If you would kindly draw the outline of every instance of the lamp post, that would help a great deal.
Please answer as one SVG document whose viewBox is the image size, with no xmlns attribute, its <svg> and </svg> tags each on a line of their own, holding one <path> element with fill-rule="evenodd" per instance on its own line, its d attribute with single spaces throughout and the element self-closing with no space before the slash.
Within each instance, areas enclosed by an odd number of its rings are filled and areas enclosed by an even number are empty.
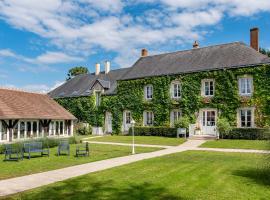
<svg viewBox="0 0 270 200">
<path fill-rule="evenodd" d="M 132 146 L 132 154 L 135 154 L 135 149 L 134 136 L 134 129 L 135 121 L 133 119 L 131 120 L 132 130 L 133 143 Z"/>
</svg>

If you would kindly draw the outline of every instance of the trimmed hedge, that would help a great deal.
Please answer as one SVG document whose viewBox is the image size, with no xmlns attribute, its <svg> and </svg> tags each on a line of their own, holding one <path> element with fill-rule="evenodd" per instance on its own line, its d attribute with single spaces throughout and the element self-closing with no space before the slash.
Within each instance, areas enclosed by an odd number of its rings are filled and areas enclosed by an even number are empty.
<svg viewBox="0 0 270 200">
<path fill-rule="evenodd" d="M 69 140 L 70 145 L 71 144 L 73 144 L 77 143 L 76 139 L 73 135 L 73 137 L 65 138 L 55 138 L 51 137 L 50 139 L 50 137 L 34 139 L 24 140 L 13 143 L 12 145 L 16 146 L 20 146 L 22 147 L 24 143 L 33 142 L 43 142 L 44 145 L 49 147 L 50 148 L 57 147 L 60 141 L 63 140 Z M 5 147 L 5 145 L 3 144 L 1 145 L 0 146 L 0 154 L 4 153 Z"/>
<path fill-rule="evenodd" d="M 134 134 L 137 136 L 157 136 L 172 137 L 176 137 L 177 135 L 177 130 L 176 128 L 162 127 L 134 127 Z M 129 131 L 129 135 L 132 135 L 132 128 L 130 128 Z"/>
<path fill-rule="evenodd" d="M 268 128 L 233 128 L 229 133 L 225 134 L 220 134 L 220 138 L 227 139 L 240 139 L 257 140 L 266 140 L 270 139 L 270 129 Z"/>
</svg>

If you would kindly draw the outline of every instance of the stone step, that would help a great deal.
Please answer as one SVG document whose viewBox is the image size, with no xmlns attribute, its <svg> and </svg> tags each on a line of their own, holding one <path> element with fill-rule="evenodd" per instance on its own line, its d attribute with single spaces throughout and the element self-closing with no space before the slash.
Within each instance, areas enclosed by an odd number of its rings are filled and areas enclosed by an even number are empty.
<svg viewBox="0 0 270 200">
<path fill-rule="evenodd" d="M 191 139 L 198 140 L 213 140 L 217 139 L 217 137 L 212 135 L 194 135 L 188 138 L 190 139 L 193 140 Z"/>
</svg>

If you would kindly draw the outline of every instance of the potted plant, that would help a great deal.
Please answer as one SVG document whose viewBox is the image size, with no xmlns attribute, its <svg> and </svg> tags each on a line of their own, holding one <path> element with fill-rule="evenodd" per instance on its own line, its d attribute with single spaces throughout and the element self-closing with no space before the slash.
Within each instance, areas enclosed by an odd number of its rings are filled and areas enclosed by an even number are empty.
<svg viewBox="0 0 270 200">
<path fill-rule="evenodd" d="M 219 118 L 217 121 L 217 130 L 218 132 L 217 136 L 218 140 L 219 138 L 220 133 L 223 139 L 223 135 L 227 135 L 232 129 L 232 128 L 228 120 L 226 119 L 228 118 Z"/>
<path fill-rule="evenodd" d="M 201 135 L 201 129 L 199 125 L 196 125 L 195 130 L 195 135 Z"/>
<path fill-rule="evenodd" d="M 189 118 L 187 116 L 183 116 L 185 117 L 181 117 L 178 121 L 176 121 L 174 125 L 175 127 L 176 129 L 177 127 L 177 137 L 179 137 L 179 135 L 185 135 L 186 138 L 187 129 L 189 125 Z"/>
</svg>

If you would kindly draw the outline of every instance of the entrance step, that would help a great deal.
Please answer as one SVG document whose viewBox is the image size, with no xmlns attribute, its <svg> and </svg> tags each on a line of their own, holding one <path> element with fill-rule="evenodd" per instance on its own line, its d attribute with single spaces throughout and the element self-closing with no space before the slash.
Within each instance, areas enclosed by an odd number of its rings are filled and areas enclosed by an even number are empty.
<svg viewBox="0 0 270 200">
<path fill-rule="evenodd" d="M 217 139 L 217 137 L 212 135 L 194 135 L 188 138 L 191 140 L 213 140 Z"/>
</svg>

